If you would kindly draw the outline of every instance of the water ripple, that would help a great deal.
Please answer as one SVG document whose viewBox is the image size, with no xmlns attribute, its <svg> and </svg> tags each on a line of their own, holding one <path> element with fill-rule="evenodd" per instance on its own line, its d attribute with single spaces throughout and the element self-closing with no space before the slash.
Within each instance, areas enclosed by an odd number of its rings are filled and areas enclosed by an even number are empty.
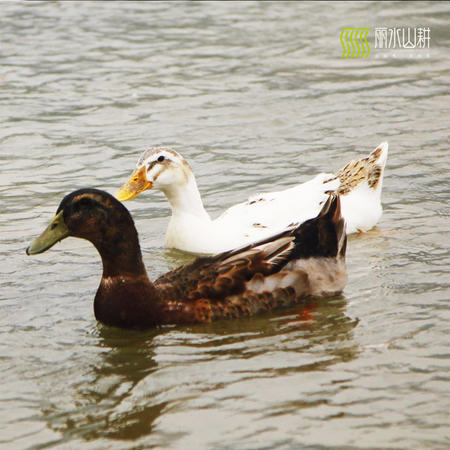
<svg viewBox="0 0 450 450">
<path fill-rule="evenodd" d="M 0 387 L 1 444 L 8 448 L 315 448 L 445 448 L 448 441 L 448 322 L 449 318 L 448 183 L 448 5 L 443 2 L 408 4 L 407 8 L 388 3 L 215 2 L 211 4 L 196 2 L 29 3 L 2 3 L 0 91 L 0 190 L 1 196 L 0 353 L 3 381 Z M 300 307 L 254 318 L 194 327 L 168 327 L 147 332 L 126 332 L 102 326 L 95 321 L 92 304 L 102 270 L 97 252 L 86 242 L 67 239 L 45 254 L 32 258 L 25 256 L 25 247 L 47 224 L 64 194 L 86 185 L 114 192 L 130 173 L 141 150 L 151 145 L 172 145 L 188 159 L 194 169 L 206 207 L 213 216 L 251 194 L 299 183 L 322 171 L 335 171 L 353 158 L 365 155 L 382 141 L 389 140 L 390 150 L 383 191 L 384 215 L 372 233 L 349 237 L 347 256 L 349 280 L 343 296 L 324 302 L 307 301 Z M 340 58 L 339 31 L 350 23 L 374 26 L 430 25 L 432 42 L 428 58 L 389 57 L 362 61 Z M 163 238 L 170 210 L 162 194 L 148 192 L 128 204 L 139 230 L 148 274 L 153 278 L 192 258 L 164 247 Z"/>
</svg>

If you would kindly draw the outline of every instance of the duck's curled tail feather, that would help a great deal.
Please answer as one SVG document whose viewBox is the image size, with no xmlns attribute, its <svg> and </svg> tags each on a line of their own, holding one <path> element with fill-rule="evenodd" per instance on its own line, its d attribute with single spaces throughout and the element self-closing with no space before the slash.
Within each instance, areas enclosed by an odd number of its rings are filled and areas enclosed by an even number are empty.
<svg viewBox="0 0 450 450">
<path fill-rule="evenodd" d="M 381 191 L 381 187 L 383 176 L 383 172 L 386 164 L 388 152 L 388 142 L 383 142 L 374 150 L 367 157 L 351 161 L 344 167 L 337 172 L 335 177 L 340 180 L 340 185 L 336 192 L 338 194 L 345 196 L 351 194 L 360 183 L 366 183 L 369 189 L 376 191 Z"/>
</svg>

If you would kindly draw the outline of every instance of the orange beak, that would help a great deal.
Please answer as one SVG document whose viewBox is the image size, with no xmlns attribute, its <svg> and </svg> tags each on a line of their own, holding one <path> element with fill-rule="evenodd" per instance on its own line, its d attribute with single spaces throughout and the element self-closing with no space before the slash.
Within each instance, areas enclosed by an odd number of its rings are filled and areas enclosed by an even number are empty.
<svg viewBox="0 0 450 450">
<path fill-rule="evenodd" d="M 119 189 L 115 195 L 119 201 L 126 201 L 132 199 L 138 195 L 142 192 L 148 189 L 152 188 L 152 183 L 147 180 L 145 166 L 143 166 L 139 169 L 135 169 L 131 175 L 128 181 Z"/>
</svg>

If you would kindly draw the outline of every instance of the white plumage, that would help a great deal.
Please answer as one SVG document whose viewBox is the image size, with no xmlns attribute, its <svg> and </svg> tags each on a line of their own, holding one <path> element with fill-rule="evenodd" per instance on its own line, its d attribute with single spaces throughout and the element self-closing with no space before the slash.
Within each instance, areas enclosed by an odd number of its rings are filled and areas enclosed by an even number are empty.
<svg viewBox="0 0 450 450">
<path fill-rule="evenodd" d="M 140 157 L 136 167 L 128 182 L 124 184 L 116 195 L 119 200 L 127 200 L 152 187 L 161 190 L 166 196 L 172 208 L 172 213 L 166 235 L 166 246 L 194 253 L 213 254 L 242 246 L 272 235 L 277 232 L 316 216 L 319 212 L 330 191 L 338 193 L 341 198 L 342 215 L 346 222 L 348 234 L 368 230 L 377 223 L 382 214 L 381 196 L 383 173 L 388 151 L 388 143 L 382 143 L 368 157 L 352 161 L 336 173 L 321 173 L 306 182 L 281 191 L 254 195 L 245 202 L 230 207 L 216 219 L 212 220 L 204 208 L 194 175 L 189 165 L 180 154 L 169 148 L 150 148 Z"/>
</svg>

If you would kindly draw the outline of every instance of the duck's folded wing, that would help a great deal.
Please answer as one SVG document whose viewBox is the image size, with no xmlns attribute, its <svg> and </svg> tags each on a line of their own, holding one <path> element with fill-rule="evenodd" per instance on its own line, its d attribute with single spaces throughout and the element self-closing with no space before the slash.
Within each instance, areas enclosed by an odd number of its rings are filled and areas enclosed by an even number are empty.
<svg viewBox="0 0 450 450">
<path fill-rule="evenodd" d="M 305 222 L 295 229 L 288 230 L 254 244 L 211 257 L 199 258 L 189 265 L 180 268 L 158 279 L 155 283 L 158 290 L 164 316 L 168 323 L 207 322 L 218 318 L 247 316 L 283 306 L 289 306 L 297 303 L 300 298 L 311 295 L 321 297 L 337 294 L 342 291 L 346 281 L 345 263 L 344 259 L 346 238 L 344 222 L 340 214 L 339 199 L 330 197 L 317 217 Z"/>
<path fill-rule="evenodd" d="M 241 229 L 242 233 L 249 233 L 256 236 L 265 236 L 274 232 L 280 231 L 293 224 L 298 224 L 317 216 L 328 197 L 328 193 L 336 190 L 339 186 L 339 180 L 332 174 L 323 173 L 306 182 L 282 191 L 254 195 L 244 202 L 231 207 L 215 220 L 216 224 L 224 229 Z"/>
<path fill-rule="evenodd" d="M 204 297 L 211 299 L 220 299 L 230 295 L 238 294 L 244 291 L 247 282 L 257 273 L 264 277 L 277 272 L 289 259 L 295 247 L 294 242 L 294 230 L 288 230 L 278 235 L 258 243 L 210 257 L 198 257 L 193 263 L 181 267 L 158 278 L 154 283 L 166 298 L 187 298 L 192 299 Z"/>
<path fill-rule="evenodd" d="M 245 290 L 247 282 L 258 274 L 258 278 L 271 276 L 286 267 L 289 263 L 312 258 L 334 258 L 345 255 L 345 225 L 340 213 L 339 197 L 329 197 L 318 216 L 305 222 L 296 228 L 287 230 L 253 244 L 214 256 L 198 258 L 192 263 L 170 272 L 156 280 L 155 284 L 163 295 L 172 298 L 196 298 L 221 299 L 227 296 L 239 294 Z"/>
</svg>

